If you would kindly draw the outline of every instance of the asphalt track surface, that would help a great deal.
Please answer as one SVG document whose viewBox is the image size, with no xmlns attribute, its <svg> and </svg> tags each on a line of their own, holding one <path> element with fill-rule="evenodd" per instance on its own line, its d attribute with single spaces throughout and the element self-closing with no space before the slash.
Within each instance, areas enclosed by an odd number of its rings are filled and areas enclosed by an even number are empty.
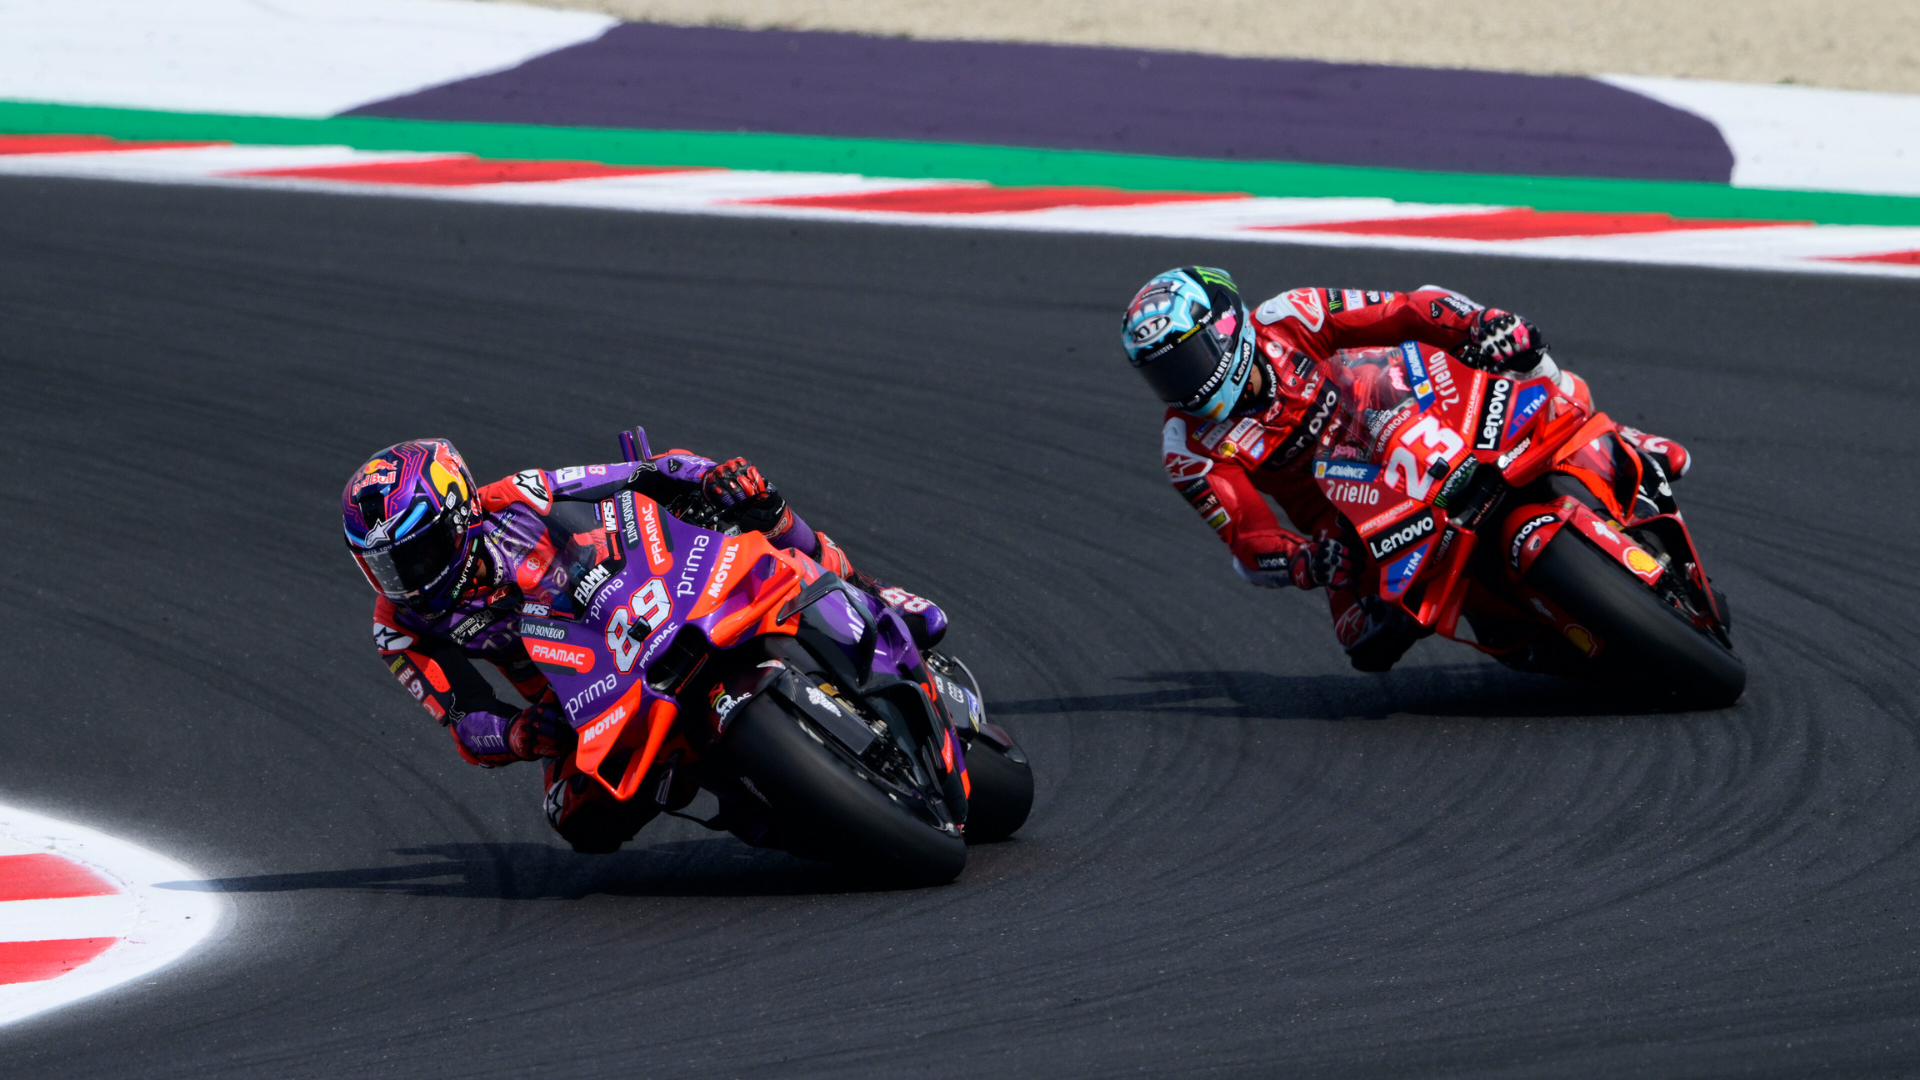
<svg viewBox="0 0 1920 1080">
<path fill-rule="evenodd" d="M 0 788 L 8 801 L 109 830 L 216 874 L 238 913 L 224 937 L 152 979 L 0 1033 L 9 1077 L 896 1076 L 1870 1076 L 1920 1073 L 1920 745 L 1916 744 L 1915 284 L 1301 248 L 513 209 L 425 201 L 19 179 L 0 181 L 0 352 L 8 673 Z M 957 885 L 901 892 L 668 821 L 614 857 L 576 857 L 546 832 L 533 768 L 472 769 L 379 666 L 367 634 L 370 597 L 337 540 L 336 493 L 366 453 L 406 436 L 450 435 L 483 475 L 612 458 L 616 429 L 638 420 L 663 444 L 751 457 L 862 563 L 946 603 L 994 711 L 1030 748 L 1040 788 L 1032 820 L 1013 842 L 978 849 Z M 1231 266 L 1255 294 L 1301 283 L 1407 288 L 1435 279 L 1533 314 L 1613 414 L 1687 442 L 1700 461 L 1680 495 L 1733 610 L 1752 685 L 1735 709 L 1678 715 L 1498 667 L 1446 642 L 1423 642 L 1386 678 L 1347 671 L 1317 597 L 1248 589 L 1157 469 L 1158 411 L 1117 358 L 1117 313 L 1141 279 L 1190 260 Z"/>
</svg>

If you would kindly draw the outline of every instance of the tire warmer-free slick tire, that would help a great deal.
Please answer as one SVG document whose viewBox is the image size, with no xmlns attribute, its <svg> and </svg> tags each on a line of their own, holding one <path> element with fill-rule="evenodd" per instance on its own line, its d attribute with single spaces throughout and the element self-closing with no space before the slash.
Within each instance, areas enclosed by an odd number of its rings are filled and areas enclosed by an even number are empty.
<svg viewBox="0 0 1920 1080">
<path fill-rule="evenodd" d="M 1034 781 L 1030 765 L 1023 760 L 1018 761 L 988 746 L 983 737 L 976 737 L 966 753 L 971 792 L 969 796 L 965 838 L 968 843 L 986 843 L 1006 839 L 1022 826 L 1030 813 L 1034 795 Z"/>
<path fill-rule="evenodd" d="M 967 861 L 964 841 L 932 827 L 889 798 L 799 725 L 803 722 L 789 715 L 773 695 L 760 695 L 742 706 L 726 732 L 725 747 L 740 770 L 772 805 L 778 830 L 791 839 L 794 853 L 872 869 L 913 884 L 945 884 L 958 876 Z"/>
<path fill-rule="evenodd" d="M 1700 631 L 1641 581 L 1571 529 L 1560 529 L 1528 570 L 1527 581 L 1600 638 L 1606 647 L 1600 658 L 1612 682 L 1675 695 L 1691 706 L 1715 709 L 1733 704 L 1745 690 L 1745 664 L 1719 641 Z"/>
</svg>

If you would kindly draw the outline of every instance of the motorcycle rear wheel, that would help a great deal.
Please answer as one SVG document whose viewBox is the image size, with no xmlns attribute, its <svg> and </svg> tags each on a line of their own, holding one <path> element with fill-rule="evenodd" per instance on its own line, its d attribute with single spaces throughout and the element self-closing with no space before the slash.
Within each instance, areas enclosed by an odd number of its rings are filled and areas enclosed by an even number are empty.
<svg viewBox="0 0 1920 1080">
<path fill-rule="evenodd" d="M 731 720 L 724 741 L 728 754 L 752 787 L 771 805 L 775 826 L 794 854 L 878 871 L 907 884 L 932 885 L 952 882 L 966 865 L 965 841 L 927 823 L 882 792 L 810 732 L 774 694 L 754 696 Z"/>
<path fill-rule="evenodd" d="M 1743 662 L 1718 640 L 1699 629 L 1632 574 L 1571 529 L 1561 529 L 1549 542 L 1528 571 L 1528 581 L 1604 642 L 1605 650 L 1598 659 L 1609 681 L 1675 696 L 1690 707 L 1720 708 L 1732 705 L 1745 690 L 1746 672 Z"/>
</svg>

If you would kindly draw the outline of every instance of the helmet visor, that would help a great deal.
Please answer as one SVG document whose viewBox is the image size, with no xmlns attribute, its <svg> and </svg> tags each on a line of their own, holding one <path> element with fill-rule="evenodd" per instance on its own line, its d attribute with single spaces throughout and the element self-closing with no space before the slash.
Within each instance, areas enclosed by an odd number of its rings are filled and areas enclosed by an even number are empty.
<svg viewBox="0 0 1920 1080">
<path fill-rule="evenodd" d="M 391 545 L 357 553 L 380 592 L 391 600 L 404 603 L 417 598 L 440 583 L 452 573 L 458 560 L 459 527 L 453 514 L 442 514 L 423 529 Z"/>
<path fill-rule="evenodd" d="M 1209 327 L 1201 327 L 1163 353 L 1138 365 L 1138 370 L 1163 402 L 1182 406 L 1199 405 L 1227 379 L 1230 358 L 1227 347 Z"/>
</svg>

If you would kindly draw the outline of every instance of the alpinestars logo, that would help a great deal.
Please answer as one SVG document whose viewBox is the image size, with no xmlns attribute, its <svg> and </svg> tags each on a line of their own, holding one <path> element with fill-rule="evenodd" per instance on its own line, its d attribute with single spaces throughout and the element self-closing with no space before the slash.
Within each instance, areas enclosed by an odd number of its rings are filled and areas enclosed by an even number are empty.
<svg viewBox="0 0 1920 1080">
<path fill-rule="evenodd" d="M 1494 450 L 1498 448 L 1505 423 L 1510 408 L 1514 381 L 1507 379 L 1500 378 L 1492 380 L 1481 408 L 1476 427 L 1475 449 Z"/>
<path fill-rule="evenodd" d="M 529 469 L 516 474 L 512 479 L 513 485 L 537 512 L 543 515 L 549 512 L 551 505 L 550 495 L 541 471 L 537 469 Z"/>
<path fill-rule="evenodd" d="M 1435 522 L 1431 511 L 1423 510 L 1418 516 L 1369 540 L 1369 550 L 1376 561 L 1383 561 L 1402 549 L 1431 534 L 1434 530 Z"/>
</svg>

